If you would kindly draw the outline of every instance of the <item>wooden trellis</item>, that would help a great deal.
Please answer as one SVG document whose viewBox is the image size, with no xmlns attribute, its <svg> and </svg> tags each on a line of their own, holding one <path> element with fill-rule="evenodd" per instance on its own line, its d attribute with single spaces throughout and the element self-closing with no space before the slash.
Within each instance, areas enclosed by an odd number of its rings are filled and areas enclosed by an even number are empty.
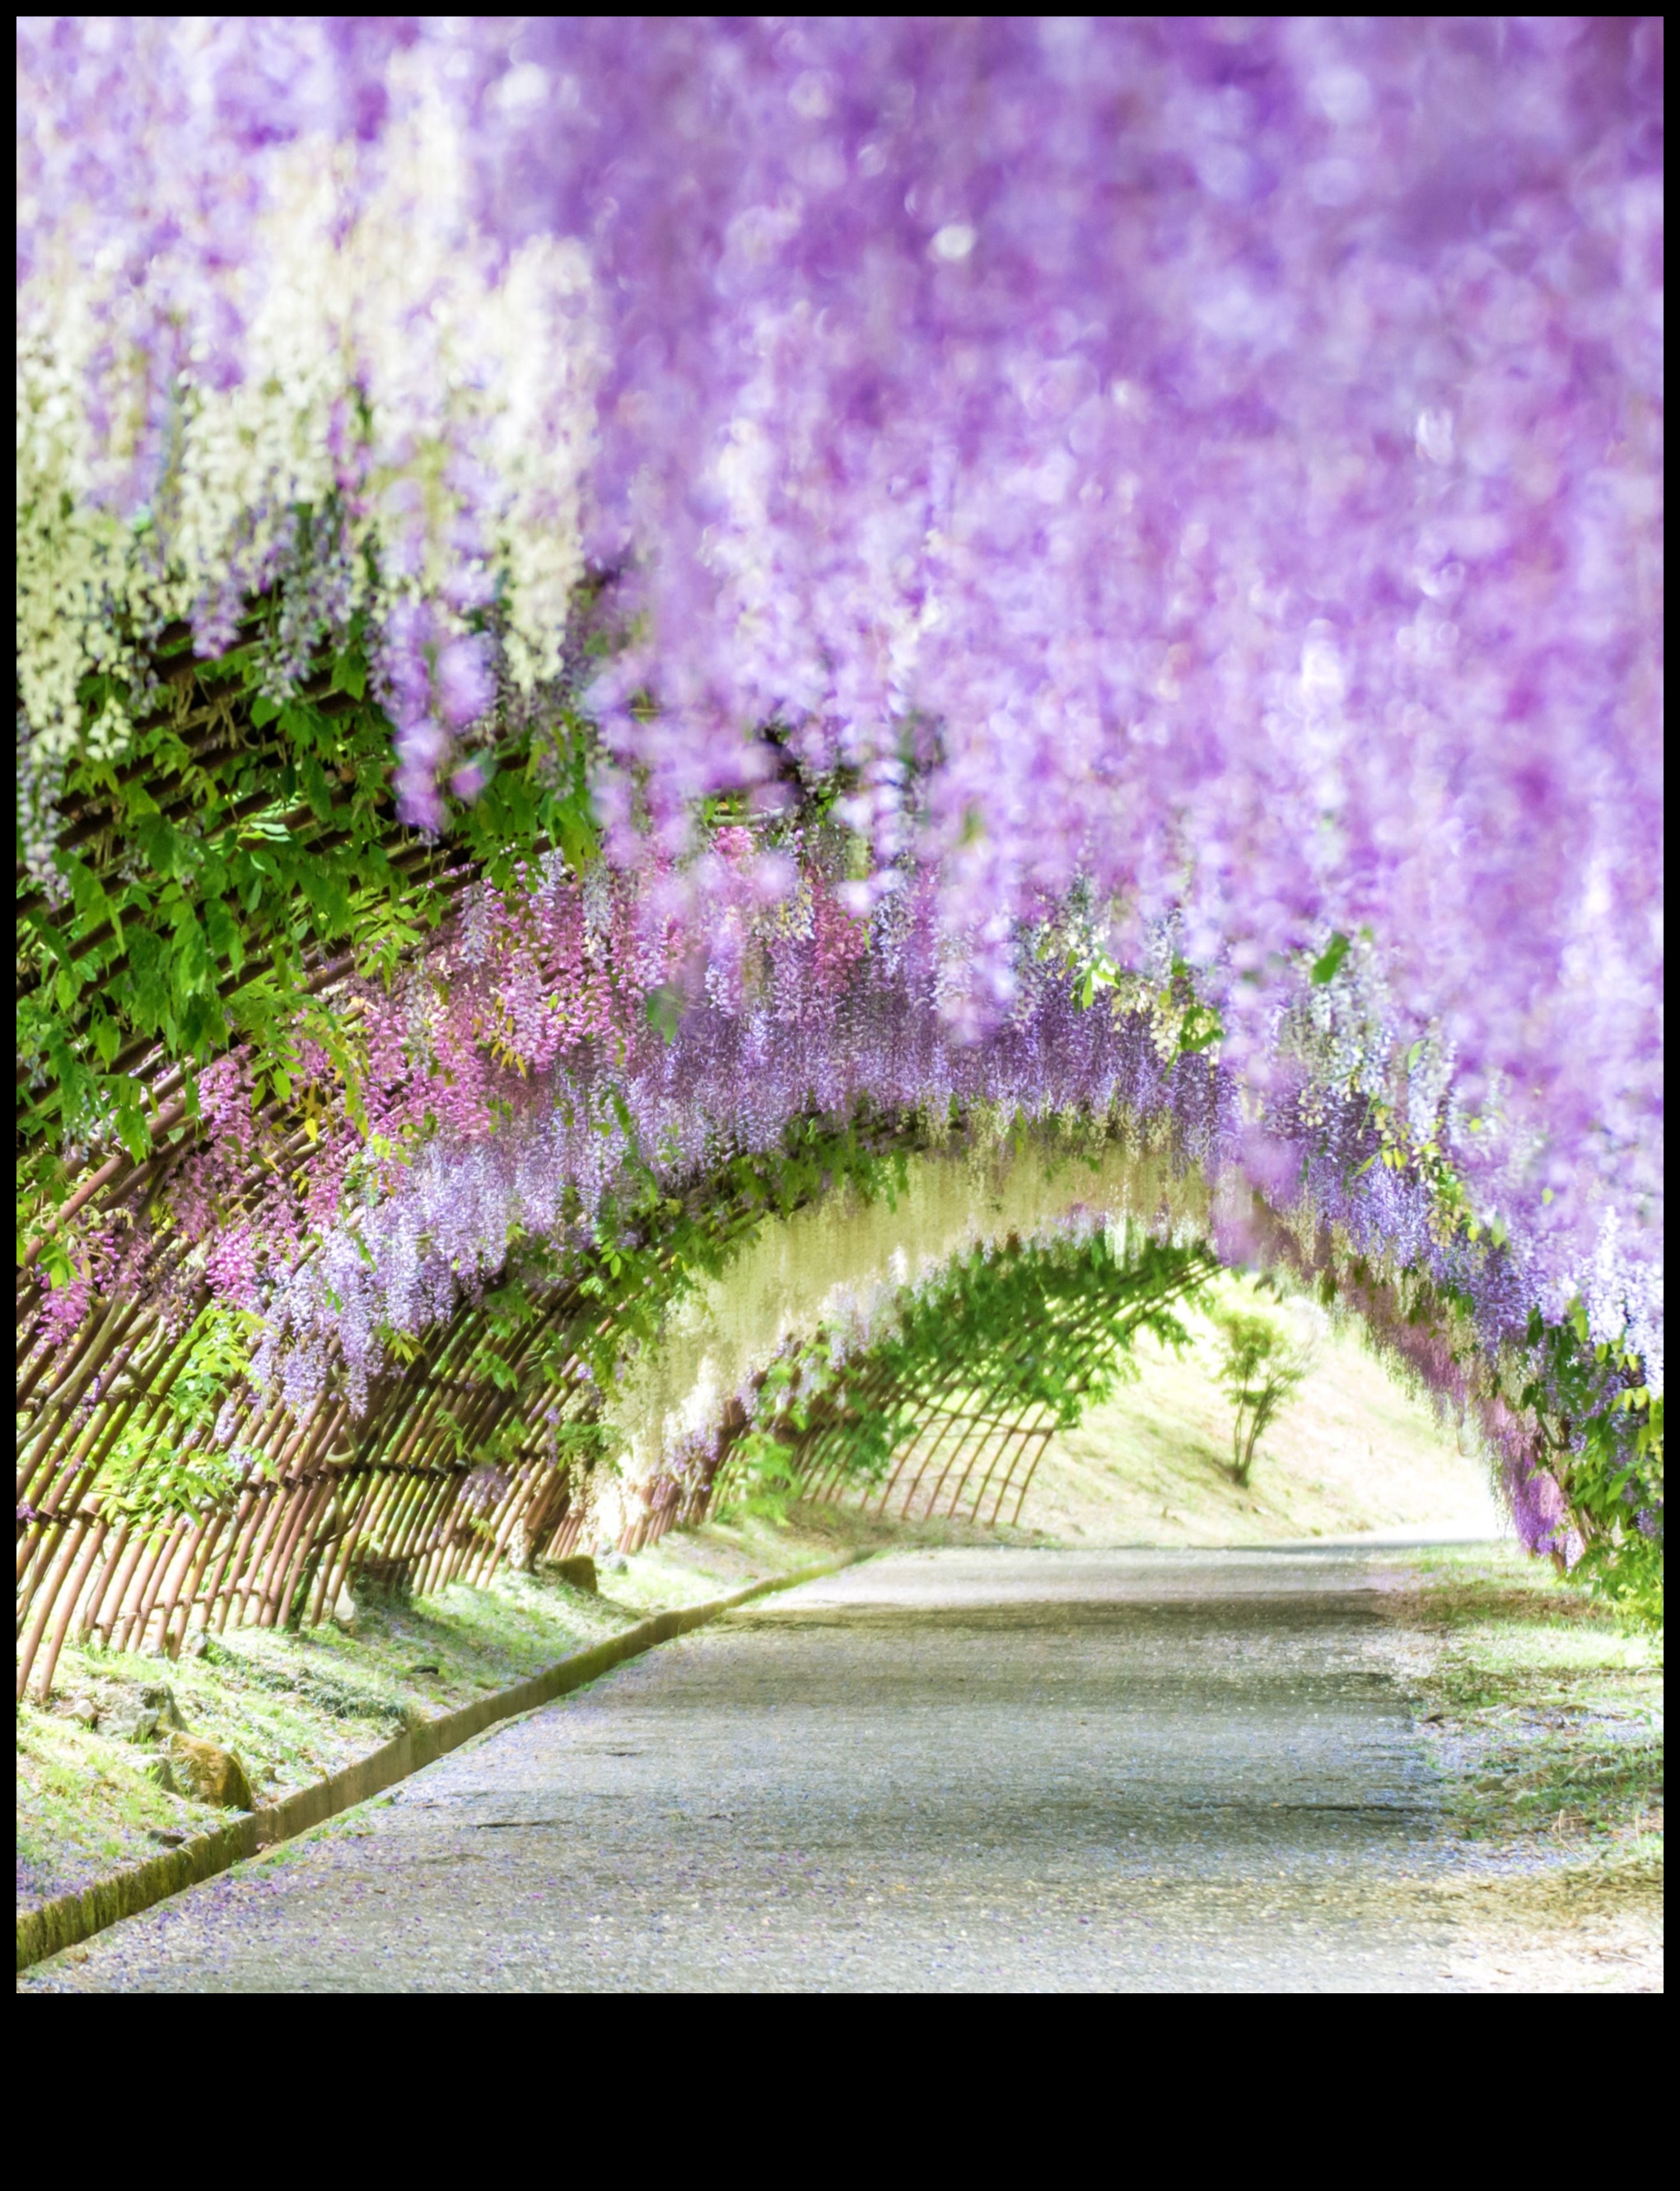
<svg viewBox="0 0 1680 2191">
<path fill-rule="evenodd" d="M 891 1354 L 864 1366 L 839 1406 L 818 1406 L 813 1424 L 790 1443 L 790 1457 L 803 1496 L 817 1503 L 845 1502 L 905 1520 L 943 1515 L 990 1527 L 1019 1522 L 1036 1469 L 1046 1447 L 1119 1349 L 1128 1348 L 1136 1321 L 1192 1289 L 1216 1266 L 1210 1250 L 1185 1258 L 1167 1285 L 1150 1287 L 1132 1308 L 1116 1316 L 1115 1301 L 1102 1296 L 1076 1306 L 1045 1303 L 1041 1314 L 982 1364 L 956 1349 L 900 1368 Z M 1072 1374 L 1059 1388 L 1057 1402 L 1020 1398 L 1015 1374 L 1023 1354 L 1042 1344 L 1046 1326 L 1054 1323 L 1071 1359 Z M 908 1423 L 881 1477 L 859 1477 L 854 1458 L 860 1426 L 872 1415 Z M 728 1495 L 727 1471 L 718 1478 L 720 1494 Z"/>
<path fill-rule="evenodd" d="M 573 1280 L 534 1300 L 515 1336 L 498 1335 L 489 1374 L 485 1310 L 469 1303 L 427 1336 L 417 1358 L 377 1378 L 359 1420 L 330 1395 L 302 1414 L 253 1395 L 232 1437 L 256 1461 L 233 1495 L 162 1521 L 130 1517 L 100 1497 L 100 1467 L 131 1421 L 156 1442 L 173 1435 L 166 1402 L 193 1340 L 161 1327 L 157 1313 L 114 1303 L 62 1351 L 36 1345 L 26 1352 L 19 1489 L 18 1691 L 45 1698 L 66 1640 L 95 1638 L 113 1647 L 178 1652 L 194 1630 L 319 1621 L 347 1588 L 429 1591 L 574 1551 L 586 1522 L 585 1465 L 554 1457 L 555 1424 L 575 1431 L 590 1421 L 597 1398 L 572 1342 L 610 1327 L 630 1310 Z M 792 1455 L 808 1497 L 852 1500 L 908 1517 L 945 1512 L 988 1524 L 1018 1520 L 1043 1448 L 1127 1331 L 1127 1316 L 1107 1299 L 1046 1310 L 1076 1367 L 1057 1406 L 1016 1397 L 1016 1357 L 1043 1336 L 1029 1325 L 983 1369 L 957 1355 L 902 1369 L 865 1363 L 841 1407 L 820 1416 L 800 1437 Z M 708 1511 L 746 1417 L 737 1406 L 726 1420 L 716 1456 L 688 1477 L 661 1476 L 645 1487 L 618 1540 L 633 1551 Z M 882 1480 L 856 1477 L 854 1446 L 870 1413 L 911 1423 Z M 1206 1272 L 1196 1259 L 1181 1267 L 1170 1290 L 1181 1293 Z M 1155 1287 L 1129 1313 L 1140 1317 L 1169 1296 Z"/>
<path fill-rule="evenodd" d="M 512 1338 L 470 1305 L 428 1335 L 417 1357 L 376 1380 L 358 1419 L 340 1397 L 342 1363 L 327 1363 L 326 1397 L 302 1412 L 251 1392 L 223 1438 L 248 1457 L 244 1480 L 229 1494 L 164 1517 L 127 1513 L 105 1476 L 118 1443 L 187 1461 L 213 1443 L 206 1428 L 182 1430 L 167 1403 L 203 1330 L 209 1289 L 186 1281 L 192 1242 L 164 1233 L 135 1296 L 95 1300 L 78 1331 L 50 1333 L 43 1253 L 71 1221 L 133 1227 L 204 1144 L 185 1098 L 185 1070 L 156 1039 L 124 1039 L 105 1067 L 145 1090 L 145 1147 L 71 1154 L 67 1198 L 25 1245 L 18 1272 L 18 1693 L 46 1696 L 67 1639 L 96 1637 L 120 1647 L 178 1651 L 191 1629 L 321 1619 L 347 1586 L 429 1590 L 574 1549 L 585 1522 L 585 1465 L 553 1452 L 556 1432 L 588 1425 L 598 1400 L 565 1335 L 609 1332 L 623 1309 L 599 1270 L 541 1292 Z M 312 863 L 345 860 L 370 838 L 366 806 L 354 834 L 343 784 L 323 776 L 313 800 L 294 794 L 280 729 L 257 721 L 253 692 L 230 664 L 195 662 L 182 626 L 161 635 L 155 656 L 161 703 L 139 731 L 167 734 L 155 766 L 130 764 L 63 801 L 55 844 L 114 891 L 136 855 L 122 817 L 138 782 L 159 828 L 191 833 L 267 817 Z M 58 915 L 20 867 L 18 878 L 20 1004 L 66 963 L 99 965 L 105 982 L 131 963 L 133 923 L 54 933 Z M 377 793 L 372 869 L 394 889 L 425 890 L 440 913 L 483 872 L 481 862 L 400 827 L 385 788 Z M 264 1187 L 305 1169 L 314 1141 L 305 1118 L 271 1096 L 254 1114 L 267 1168 L 221 1219 L 230 1227 L 250 1217 Z M 305 942 L 295 968 L 299 995 L 320 998 L 341 1016 L 359 1008 L 346 984 L 355 958 L 343 942 Z M 60 1138 L 59 1086 L 19 1065 L 20 1163 Z M 644 1542 L 691 1512 L 703 1487 L 659 1485 L 626 1536 Z M 270 971 L 270 959 L 247 955 L 213 969 L 215 997 L 230 1008 Z M 352 717 L 359 704 L 325 667 L 298 694 L 319 719 Z M 96 981 L 70 1007 L 69 1033 L 85 1042 L 101 999 Z M 299 934 L 309 936 L 308 875 L 293 899 Z M 241 643 L 261 629 L 260 612 L 241 629 Z"/>
<path fill-rule="evenodd" d="M 31 1420 L 20 1450 L 18 1560 L 19 1688 L 45 1696 L 65 1639 L 94 1636 L 118 1647 L 179 1650 L 190 1627 L 321 1619 L 344 1588 L 366 1585 L 432 1591 L 453 1579 L 480 1580 L 499 1564 L 571 1551 L 582 1525 L 576 1472 L 545 1452 L 553 1408 L 569 1424 L 587 1416 L 587 1385 L 519 1384 L 520 1366 L 545 1325 L 583 1306 L 575 1292 L 557 1292 L 504 1355 L 514 1386 L 451 1376 L 451 1366 L 482 1346 L 481 1316 L 468 1309 L 431 1335 L 420 1359 L 377 1382 L 364 1417 L 352 1426 L 343 1402 L 326 1397 L 298 1419 L 283 1406 L 254 1403 L 234 1436 L 253 1459 L 247 1480 L 230 1499 L 162 1521 L 129 1517 L 99 1497 L 99 1467 L 132 1416 L 146 1410 L 154 1437 L 173 1435 L 164 1402 L 188 1342 L 156 1341 L 145 1356 L 145 1317 L 115 1313 L 88 1334 Z M 84 1395 L 100 1366 L 118 1394 L 87 1405 Z M 493 1466 L 434 1455 L 492 1447 L 501 1457 Z"/>
<path fill-rule="evenodd" d="M 197 1630 L 320 1621 L 349 1590 L 431 1591 L 574 1551 L 588 1521 L 588 1444 L 599 1395 L 582 1365 L 589 1346 L 633 1319 L 644 1295 L 617 1294 L 600 1258 L 533 1290 L 517 1316 L 468 1302 L 426 1335 L 412 1360 L 385 1368 L 353 1416 L 339 1360 L 327 1360 L 321 1397 L 300 1410 L 255 1389 L 234 1391 L 235 1419 L 213 1430 L 170 1405 L 214 1309 L 186 1238 L 160 1229 L 142 1286 L 92 1303 L 78 1330 L 54 1334 L 41 1263 L 54 1236 L 75 1220 L 122 1230 L 139 1226 L 205 1143 L 186 1099 L 186 1071 L 161 1041 L 123 1037 L 108 1065 L 145 1090 L 141 1145 L 71 1154 L 67 1197 L 26 1243 L 18 1277 L 17 1693 L 47 1697 L 63 1649 L 72 1638 L 173 1653 Z M 887 1478 L 862 1494 L 898 1511 L 1019 1516 L 1036 1460 L 1056 1425 L 1047 1406 L 1016 1406 L 956 1361 L 862 1394 L 804 1439 L 797 1462 L 814 1496 L 849 1496 L 848 1451 L 868 1405 L 914 1419 Z M 166 754 L 144 787 L 158 824 L 185 833 L 264 811 L 315 860 L 349 859 L 349 826 L 324 778 L 314 803 L 292 807 L 244 788 L 280 748 L 226 665 L 193 663 L 177 630 L 159 641 Z M 116 891 L 133 856 L 120 804 L 133 767 L 80 791 L 61 809 L 58 844 Z M 264 1165 L 220 1217 L 230 1228 L 252 1218 L 266 1183 L 301 1174 L 310 1160 L 312 1121 L 271 1092 L 254 1117 Z M 425 886 L 440 912 L 483 871 L 472 859 L 400 829 L 390 811 L 374 866 Z M 719 1463 L 644 1484 L 618 1541 L 635 1551 L 709 1510 Z M 228 1470 L 227 1452 L 241 1454 L 242 1472 L 223 1491 L 176 1498 L 173 1511 L 128 1511 L 116 1455 L 144 1475 L 156 1458 Z M 320 937 L 303 949 L 288 976 L 342 1016 L 357 1010 L 349 951 Z M 60 1144 L 59 1085 L 20 1067 L 19 1157 Z M 108 982 L 127 966 L 133 935 L 113 919 L 53 941 L 59 965 L 91 950 Z M 215 996 L 232 1007 L 271 962 L 236 958 L 213 969 Z M 355 705 L 324 671 L 299 696 L 332 722 Z M 754 1204 L 727 1198 L 704 1215 L 718 1241 L 758 1215 Z M 20 916 L 25 931 L 50 940 L 45 900 L 20 869 Z M 99 1007 L 96 985 L 75 991 L 66 1024 L 85 1046 Z M 20 950 L 20 999 L 53 976 L 51 953 Z M 881 1134 L 915 1141 L 914 1121 L 886 1122 Z M 724 1423 L 720 1456 L 746 1422 L 738 1411 Z M 1106 1343 L 1093 1311 L 1090 1369 Z M 274 949 L 292 948 L 280 918 Z"/>
</svg>

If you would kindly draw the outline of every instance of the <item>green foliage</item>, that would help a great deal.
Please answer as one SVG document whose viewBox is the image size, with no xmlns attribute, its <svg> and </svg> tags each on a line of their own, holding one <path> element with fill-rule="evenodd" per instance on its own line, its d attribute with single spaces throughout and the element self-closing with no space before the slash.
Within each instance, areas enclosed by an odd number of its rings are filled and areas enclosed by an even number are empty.
<svg viewBox="0 0 1680 2191">
<path fill-rule="evenodd" d="M 130 1365 L 106 1397 L 121 1411 L 116 1432 L 99 1473 L 97 1488 L 100 1510 L 161 1528 L 184 1516 L 196 1517 L 233 1495 L 245 1478 L 247 1455 L 216 1442 L 216 1424 L 225 1405 L 250 1394 L 251 1350 L 262 1329 L 262 1318 L 220 1301 L 211 1301 L 177 1340 L 162 1339 L 151 1354 Z"/>
<path fill-rule="evenodd" d="M 161 1525 L 182 1516 L 196 1516 L 232 1496 L 242 1478 L 246 1458 L 230 1447 L 216 1445 L 212 1434 L 223 1405 L 246 1387 L 250 1369 L 249 1345 L 260 1327 L 260 1318 L 220 1303 L 212 1303 L 200 1313 L 177 1352 L 177 1362 L 162 1367 L 153 1397 L 128 1414 L 99 1477 L 100 1509 Z"/>
<path fill-rule="evenodd" d="M 1239 1487 L 1248 1486 L 1258 1441 L 1299 1388 L 1311 1363 L 1305 1352 L 1295 1346 L 1273 1320 L 1261 1313 L 1221 1305 L 1209 1312 L 1221 1340 L 1222 1360 L 1216 1376 L 1231 1398 L 1234 1408 L 1231 1475 Z"/>
<path fill-rule="evenodd" d="M 1333 934 L 1325 951 L 1313 964 L 1310 969 L 1310 980 L 1315 986 L 1327 986 L 1335 977 L 1349 950 L 1351 940 L 1348 936 L 1338 931 Z"/>
<path fill-rule="evenodd" d="M 730 1448 L 726 1475 L 729 1494 L 757 1511 L 782 1511 L 798 1488 L 797 1455 L 817 1434 L 838 1428 L 845 1474 L 853 1482 L 878 1481 L 928 1408 L 956 1391 L 975 1413 L 1020 1420 L 1034 1412 L 1067 1429 L 1136 1371 L 1130 1355 L 1142 1331 L 1178 1351 L 1189 1342 L 1174 1305 L 1197 1301 L 1218 1266 L 1208 1248 L 1122 1238 L 1102 1232 L 1009 1243 L 963 1258 L 929 1283 L 901 1289 L 885 1323 L 865 1347 L 848 1352 L 835 1333 L 820 1332 L 772 1363 L 760 1381 L 752 1423 Z M 835 1459 L 831 1441 L 822 1448 L 825 1470 Z"/>
<path fill-rule="evenodd" d="M 184 640 L 157 656 L 164 703 L 142 716 L 120 761 L 77 756 L 61 789 L 58 902 L 27 880 L 20 842 L 18 1051 L 20 1070 L 20 1242 L 65 1195 L 77 1168 L 59 1153 L 109 1140 L 142 1162 L 157 1135 L 184 1130 L 196 1113 L 196 1071 L 237 1042 L 256 1055 L 256 1100 L 290 1103 L 299 1043 L 319 1041 L 346 1078 L 353 1111 L 360 1100 L 355 1047 L 320 991 L 336 969 L 389 981 L 442 918 L 462 861 L 506 885 L 538 851 L 557 845 L 576 863 L 596 852 L 587 788 L 587 728 L 561 709 L 550 726 L 511 731 L 485 763 L 491 777 L 474 805 L 451 804 L 451 841 L 435 847 L 396 823 L 391 787 L 392 726 L 368 695 L 359 635 L 283 703 L 266 691 L 263 632 L 218 662 L 196 663 Z M 159 1118 L 154 1090 L 174 1069 L 185 1110 L 179 1124 Z"/>
<path fill-rule="evenodd" d="M 798 1493 L 799 1481 L 792 1452 L 783 1438 L 769 1432 L 751 1429 L 729 1449 L 729 1498 L 720 1512 L 743 1512 L 780 1524 L 786 1521 L 788 1507 Z"/>
<path fill-rule="evenodd" d="M 1663 1619 L 1663 1402 L 1648 1387 L 1642 1358 L 1621 1346 L 1592 1341 L 1585 1308 L 1578 1300 L 1556 1324 L 1533 1313 L 1527 1333 L 1530 1374 L 1518 1399 L 1539 1427 L 1541 1461 L 1562 1488 L 1585 1545 L 1573 1577 L 1642 1625 L 1657 1628 Z M 1655 1516 L 1655 1535 L 1647 1535 L 1637 1518 L 1643 1512 Z"/>
<path fill-rule="evenodd" d="M 1147 1241 L 1128 1250 L 1100 1231 L 1084 1239 L 1011 1243 L 1004 1253 L 976 1255 L 909 1296 L 896 1346 L 911 1383 L 917 1366 L 961 1363 L 968 1386 L 992 1411 L 1043 1406 L 1064 1429 L 1076 1424 L 1086 1406 L 1102 1403 L 1118 1380 L 1132 1374 L 1129 1352 L 1138 1331 L 1148 1329 L 1164 1345 L 1182 1349 L 1189 1337 L 1168 1304 L 1193 1293 L 1216 1266 L 1207 1250 Z"/>
<path fill-rule="evenodd" d="M 1663 1621 L 1663 1401 L 1648 1385 L 1643 1359 L 1623 1343 L 1593 1342 L 1584 1305 L 1575 1300 L 1560 1319 L 1532 1312 L 1520 1341 L 1493 1354 L 1479 1335 L 1473 1295 L 1411 1267 L 1384 1270 L 1363 1254 L 1348 1251 L 1314 1277 L 1320 1304 L 1357 1312 L 1365 1337 L 1399 1380 L 1423 1394 L 1433 1391 L 1407 1344 L 1414 1335 L 1450 1363 L 1462 1380 L 1457 1401 L 1464 1424 L 1487 1426 L 1490 1414 L 1522 1438 L 1536 1467 L 1553 1477 L 1567 1502 L 1562 1534 L 1574 1528 L 1585 1549 L 1570 1568 L 1563 1546 L 1552 1549 L 1553 1562 L 1575 1585 L 1616 1607 L 1619 1615 L 1654 1630 Z M 1492 1257 L 1504 1251 L 1494 1228 L 1482 1226 L 1475 1252 Z M 1510 1447 L 1501 1436 L 1501 1466 L 1510 1465 Z"/>
<path fill-rule="evenodd" d="M 247 1388 L 250 1369 L 250 1350 L 264 1329 L 262 1317 L 221 1301 L 213 1301 L 201 1312 L 194 1326 L 186 1361 L 169 1387 L 164 1403 L 175 1426 L 182 1432 L 210 1426 L 229 1397 Z"/>
<path fill-rule="evenodd" d="M 1059 927 L 1045 931 L 1037 948 L 1040 959 L 1059 959 L 1080 1008 L 1090 1009 L 1099 995 L 1105 995 L 1116 1015 L 1143 1012 L 1154 1022 L 1155 1044 L 1164 1056 L 1196 1054 L 1214 1050 L 1225 1036 L 1218 1010 L 1198 994 L 1195 969 L 1182 957 L 1174 957 L 1166 980 L 1155 983 L 1117 962 L 1096 932 L 1076 893 L 1075 911 Z"/>
</svg>

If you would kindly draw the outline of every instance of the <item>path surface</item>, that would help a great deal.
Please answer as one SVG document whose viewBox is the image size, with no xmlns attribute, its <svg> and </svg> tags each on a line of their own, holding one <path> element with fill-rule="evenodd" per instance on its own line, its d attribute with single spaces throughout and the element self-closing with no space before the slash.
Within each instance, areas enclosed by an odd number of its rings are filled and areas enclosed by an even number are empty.
<svg viewBox="0 0 1680 2191">
<path fill-rule="evenodd" d="M 1405 1705 L 1386 1672 L 1376 1562 L 1366 1553 L 976 1551 L 897 1554 L 733 1615 L 440 1762 L 349 1820 L 124 1924 L 43 1970 L 36 1984 L 75 1990 L 1461 1990 L 1451 1917 L 1433 1887 L 1455 1863 Z"/>
</svg>

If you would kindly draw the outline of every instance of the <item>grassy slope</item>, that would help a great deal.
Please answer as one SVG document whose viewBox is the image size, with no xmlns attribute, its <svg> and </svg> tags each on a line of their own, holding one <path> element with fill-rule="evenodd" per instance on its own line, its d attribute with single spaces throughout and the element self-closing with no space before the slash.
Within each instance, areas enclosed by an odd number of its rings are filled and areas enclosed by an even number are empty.
<svg viewBox="0 0 1680 2191">
<path fill-rule="evenodd" d="M 483 1590 L 457 1586 L 411 1606 L 363 1604 L 350 1634 L 331 1624 L 302 1634 L 242 1628 L 213 1641 L 205 1653 L 169 1664 L 148 1656 L 69 1648 L 60 1659 L 50 1708 L 19 1710 L 17 1887 L 20 1906 L 78 1886 L 156 1851 L 164 1835 L 204 1830 L 222 1814 L 157 1787 L 147 1776 L 159 1750 L 112 1734 L 148 1686 L 167 1681 L 189 1729 L 235 1750 L 247 1767 L 258 1802 L 270 1801 L 366 1754 L 400 1732 L 409 1715 L 430 1716 L 525 1677 L 661 1607 L 699 1602 L 829 1556 L 858 1537 L 856 1527 L 778 1530 L 750 1520 L 676 1535 L 603 1580 L 602 1596 L 589 1596 L 544 1576 L 502 1575 Z"/>
<path fill-rule="evenodd" d="M 1070 1545 L 1236 1545 L 1374 1531 L 1415 1530 L 1422 1536 L 1498 1538 L 1504 1525 L 1479 1461 L 1463 1455 L 1425 1403 L 1396 1386 L 1352 1332 L 1336 1328 L 1308 1301 L 1279 1302 L 1230 1278 L 1220 1288 L 1230 1302 L 1258 1308 L 1290 1325 L 1313 1350 L 1315 1364 L 1303 1391 L 1261 1443 L 1250 1487 L 1240 1491 L 1229 1474 L 1231 1409 L 1214 1377 L 1220 1357 L 1206 1321 L 1187 1316 L 1195 1342 L 1182 1357 L 1143 1340 L 1136 1355 L 1139 1379 L 1047 1446 L 1027 1495 L 1015 1541 Z"/>
<path fill-rule="evenodd" d="M 1660 1642 L 1632 1631 L 1609 1608 L 1563 1584 L 1546 1565 L 1504 1547 L 1444 1547 L 1410 1556 L 1403 1587 L 1385 1598 L 1391 1614 L 1423 1643 L 1410 1682 L 1460 1830 L 1471 1838 L 1511 1841 L 1534 1836 L 1607 1858 L 1639 1860 L 1660 1852 L 1663 1802 L 1662 1653 Z"/>
<path fill-rule="evenodd" d="M 1188 1317 L 1195 1344 L 1180 1357 L 1145 1340 L 1138 1350 L 1138 1380 L 1047 1447 L 1021 1518 L 1045 1534 L 1068 1541 L 1174 1545 L 1237 1545 L 1414 1528 L 1422 1534 L 1498 1536 L 1502 1523 L 1479 1461 L 1461 1454 L 1425 1403 L 1397 1386 L 1351 1332 L 1334 1327 L 1308 1303 L 1252 1300 L 1252 1289 L 1228 1279 L 1226 1295 L 1291 1324 L 1314 1351 L 1314 1368 L 1303 1391 L 1262 1441 L 1250 1486 L 1240 1491 L 1229 1472 L 1231 1408 L 1214 1377 L 1219 1357 L 1206 1323 Z"/>
<path fill-rule="evenodd" d="M 1474 1990 L 1502 1992 L 1661 1991 L 1663 1982 L 1663 1726 L 1661 1641 L 1632 1632 L 1616 1616 L 1510 1547 L 1464 1546 L 1410 1554 L 1382 1599 L 1393 1626 L 1398 1675 L 1412 1696 L 1467 1858 L 1459 1876 L 1435 1891 L 1456 1945 L 1452 1973 Z"/>
</svg>

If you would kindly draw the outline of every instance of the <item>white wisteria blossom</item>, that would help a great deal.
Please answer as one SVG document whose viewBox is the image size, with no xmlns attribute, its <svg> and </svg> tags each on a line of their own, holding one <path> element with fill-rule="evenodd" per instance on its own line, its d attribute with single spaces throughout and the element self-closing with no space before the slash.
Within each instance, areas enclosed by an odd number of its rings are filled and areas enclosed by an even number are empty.
<svg viewBox="0 0 1680 2191">
<path fill-rule="evenodd" d="M 46 222 L 19 290 L 17 597 L 20 699 L 37 767 L 83 742 L 97 755 L 121 751 L 126 720 L 109 694 L 87 721 L 78 691 L 92 670 L 137 680 L 136 642 L 175 617 L 191 620 L 201 652 L 226 646 L 248 597 L 285 579 L 292 653 L 274 664 L 281 684 L 360 609 L 383 646 L 399 725 L 440 714 L 452 729 L 481 711 L 491 689 L 481 669 L 450 689 L 440 660 L 474 613 L 497 601 L 509 675 L 525 691 L 557 670 L 568 599 L 582 570 L 580 485 L 591 454 L 601 348 L 588 257 L 582 243 L 543 234 L 509 248 L 476 227 L 459 105 L 442 94 L 434 48 L 423 43 L 390 65 L 394 116 L 373 144 L 313 129 L 260 150 L 253 163 L 249 230 L 221 264 L 206 247 L 190 134 L 160 91 L 150 152 L 166 234 L 145 239 L 108 233 L 111 208 L 92 201 L 79 220 Z M 208 32 L 178 35 L 169 50 L 192 100 Z"/>
</svg>

